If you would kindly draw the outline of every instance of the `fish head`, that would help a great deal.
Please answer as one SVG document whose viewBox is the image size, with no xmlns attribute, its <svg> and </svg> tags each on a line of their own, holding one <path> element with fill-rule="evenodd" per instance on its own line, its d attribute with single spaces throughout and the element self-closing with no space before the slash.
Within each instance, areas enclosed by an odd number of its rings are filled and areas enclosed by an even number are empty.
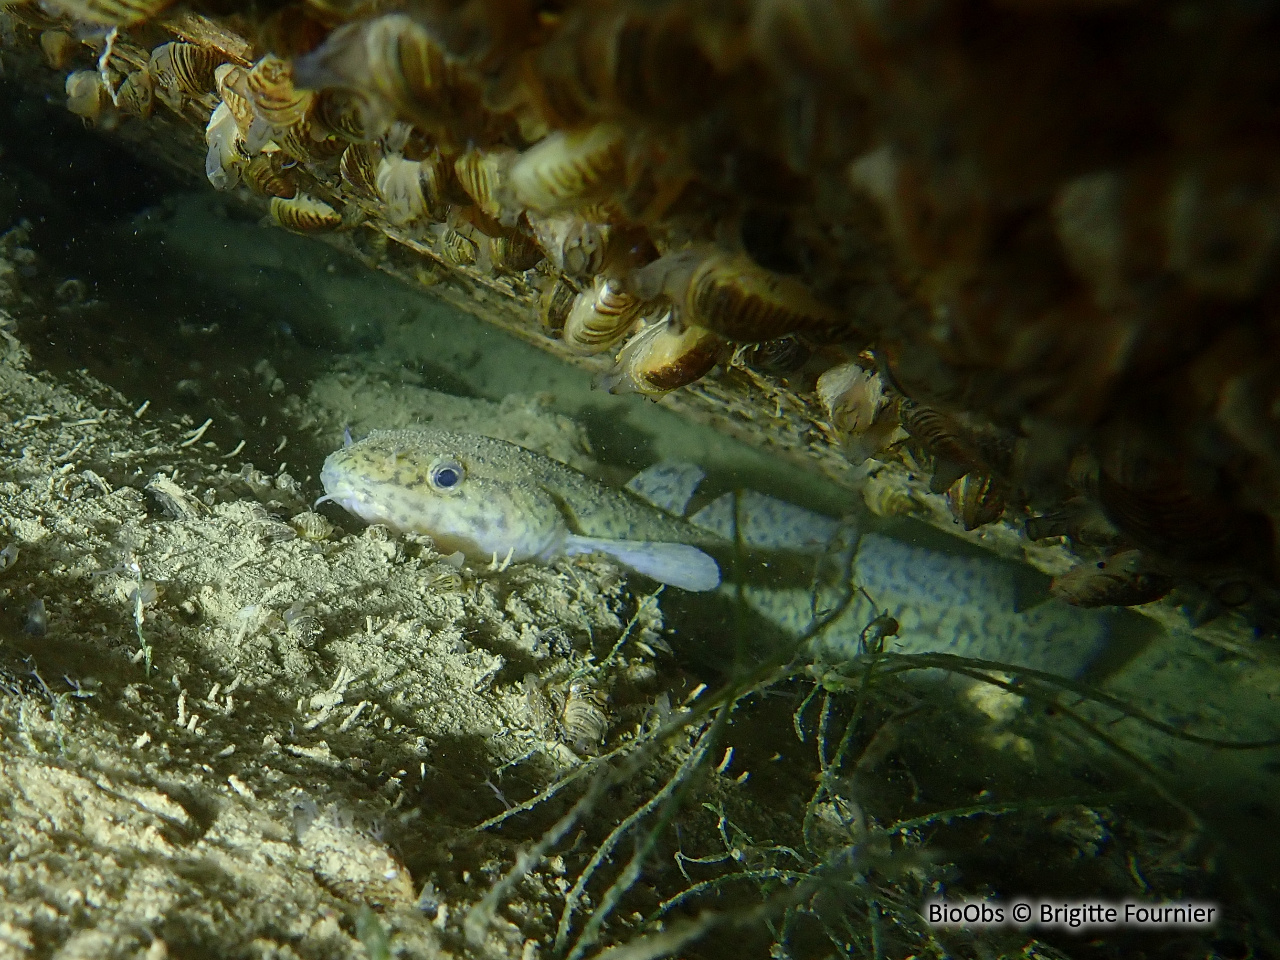
<svg viewBox="0 0 1280 960">
<path fill-rule="evenodd" d="M 378 431 L 329 455 L 320 474 L 327 498 L 369 523 L 382 523 L 396 530 L 429 535 L 441 551 L 460 551 L 472 558 L 509 557 L 515 561 L 554 555 L 567 532 L 557 503 L 541 488 L 520 455 L 528 452 L 498 440 L 438 431 Z"/>
</svg>

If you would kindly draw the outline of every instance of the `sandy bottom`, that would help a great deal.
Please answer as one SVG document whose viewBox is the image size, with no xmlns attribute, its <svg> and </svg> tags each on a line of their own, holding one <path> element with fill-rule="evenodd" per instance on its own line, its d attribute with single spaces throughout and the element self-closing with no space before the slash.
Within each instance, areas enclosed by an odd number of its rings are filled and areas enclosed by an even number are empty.
<svg viewBox="0 0 1280 960">
<path fill-rule="evenodd" d="M 1170 731 L 1238 741 L 1274 737 L 1275 656 L 1229 621 L 1195 632 L 1171 616 L 1151 642 L 1105 680 L 1119 702 L 1102 706 L 1054 685 L 923 684 L 905 662 L 768 669 L 769 637 L 739 606 L 661 595 L 601 559 L 501 568 L 453 563 L 423 539 L 363 525 L 330 509 L 314 515 L 318 466 L 344 433 L 425 423 L 504 436 L 608 479 L 663 456 L 699 460 L 719 483 L 742 483 L 836 511 L 850 496 L 634 399 L 600 396 L 577 372 L 308 242 L 267 229 L 203 191 L 97 222 L 99 240 L 57 244 L 35 227 L 0 239 L 0 453 L 0 957 L 222 957 L 1095 956 L 1244 954 L 1274 943 L 1263 919 L 1280 904 L 1274 882 L 1276 750 L 1227 750 L 1180 741 Z M 1213 901 L 1223 919 L 1210 929 L 934 928 L 920 915 L 926 901 L 996 895 L 1062 901 Z M 1142 710 L 1171 728 L 1163 733 L 1123 712 Z"/>
</svg>

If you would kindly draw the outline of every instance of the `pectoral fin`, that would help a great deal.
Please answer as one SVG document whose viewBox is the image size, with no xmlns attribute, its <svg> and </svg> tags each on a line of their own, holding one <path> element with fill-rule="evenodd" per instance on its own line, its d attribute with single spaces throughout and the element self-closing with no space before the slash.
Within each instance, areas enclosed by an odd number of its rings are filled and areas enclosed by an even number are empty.
<svg viewBox="0 0 1280 960">
<path fill-rule="evenodd" d="M 627 567 L 662 583 L 695 592 L 714 590 L 720 583 L 720 568 L 713 558 L 698 548 L 679 543 L 615 540 L 568 535 L 564 545 L 565 554 L 578 555 L 598 552 L 608 555 Z"/>
</svg>

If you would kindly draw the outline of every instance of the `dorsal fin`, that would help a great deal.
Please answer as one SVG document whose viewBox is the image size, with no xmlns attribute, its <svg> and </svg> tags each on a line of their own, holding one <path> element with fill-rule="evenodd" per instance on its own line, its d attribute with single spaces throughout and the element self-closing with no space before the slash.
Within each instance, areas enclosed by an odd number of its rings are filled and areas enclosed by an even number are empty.
<svg viewBox="0 0 1280 960">
<path fill-rule="evenodd" d="M 705 472 L 697 464 L 677 461 L 662 461 L 635 475 L 626 485 L 627 490 L 659 509 L 676 516 L 683 516 L 690 500 L 705 476 Z"/>
</svg>

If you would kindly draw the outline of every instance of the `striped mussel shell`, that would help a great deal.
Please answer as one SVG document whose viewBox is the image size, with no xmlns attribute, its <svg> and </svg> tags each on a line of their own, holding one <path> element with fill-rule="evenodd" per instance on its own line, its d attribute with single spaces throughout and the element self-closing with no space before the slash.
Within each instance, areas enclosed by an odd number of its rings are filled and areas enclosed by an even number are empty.
<svg viewBox="0 0 1280 960">
<path fill-rule="evenodd" d="M 976 472 L 970 472 L 953 483 L 947 490 L 946 497 L 949 508 L 966 531 L 971 531 L 1000 519 L 1004 514 L 1007 504 L 1005 488 L 1000 482 L 988 475 Z"/>
<path fill-rule="evenodd" d="M 400 114 L 415 112 L 423 102 L 429 103 L 440 98 L 448 82 L 450 70 L 443 52 L 425 28 L 407 15 L 396 13 L 376 18 L 360 25 L 366 71 L 364 81 L 372 86 L 372 91 L 396 107 Z"/>
<path fill-rule="evenodd" d="M 487 250 L 491 265 L 498 273 L 517 274 L 522 273 L 535 267 L 543 258 L 542 250 L 531 237 L 517 232 L 506 235 L 486 238 Z"/>
<path fill-rule="evenodd" d="M 64 15 L 76 21 L 110 27 L 122 27 L 131 26 L 153 18 L 169 6 L 174 0 L 46 0 L 43 4 L 48 10 Z"/>
<path fill-rule="evenodd" d="M 456 229 L 446 228 L 442 233 L 439 246 L 441 256 L 448 262 L 456 266 L 474 266 L 479 258 L 479 250 L 477 242 Z"/>
<path fill-rule="evenodd" d="M 172 41 L 158 46 L 151 52 L 148 68 L 155 84 L 157 98 L 175 112 L 180 112 L 186 100 L 200 97 L 214 90 L 216 83 L 214 75 L 223 58 L 216 50 L 196 44 L 179 41 Z"/>
<path fill-rule="evenodd" d="M 291 198 L 272 197 L 269 205 L 270 217 L 279 225 L 290 231 L 300 233 L 311 233 L 335 230 L 342 225 L 342 218 L 338 211 L 323 201 L 305 194 L 300 193 Z"/>
<path fill-rule="evenodd" d="M 755 343 L 799 333 L 826 339 L 842 326 L 840 314 L 818 300 L 799 280 L 763 269 L 747 256 L 703 244 L 666 255 L 640 269 L 632 276 L 632 286 L 644 297 L 664 296 L 677 306 L 682 321 L 709 329 L 734 342 Z"/>
<path fill-rule="evenodd" d="M 327 160 L 340 155 L 345 149 L 348 143 L 313 122 L 308 116 L 286 128 L 276 130 L 271 138 L 283 152 L 298 163 L 308 163 Z"/>
<path fill-rule="evenodd" d="M 352 143 L 359 143 L 372 139 L 371 119 L 375 116 L 375 112 L 365 96 L 357 91 L 338 88 L 329 88 L 319 91 L 314 102 L 314 118 L 316 123 L 335 136 Z"/>
<path fill-rule="evenodd" d="M 516 156 L 516 152 L 508 148 L 481 150 L 473 148 L 467 150 L 455 159 L 453 166 L 458 185 L 486 215 L 496 220 L 502 220 L 504 208 L 503 198 L 506 194 L 506 181 L 509 169 Z"/>
<path fill-rule="evenodd" d="M 381 158 L 379 149 L 373 144 L 353 143 L 344 150 L 339 163 L 339 170 L 342 180 L 359 196 L 372 202 L 378 199 L 376 177 L 379 163 Z"/>
<path fill-rule="evenodd" d="M 908 435 L 922 445 L 934 460 L 934 472 L 929 484 L 933 493 L 943 493 L 957 480 L 982 464 L 971 434 L 955 419 L 932 407 L 904 398 L 899 402 L 899 414 L 901 425 Z"/>
<path fill-rule="evenodd" d="M 563 277 L 555 277 L 543 288 L 539 301 L 539 316 L 543 332 L 550 336 L 560 336 L 573 305 L 580 292 L 579 288 Z"/>
<path fill-rule="evenodd" d="M 802 283 L 790 277 L 764 270 L 745 255 L 716 252 L 705 258 L 692 274 L 683 303 L 686 321 L 714 331 L 735 342 L 761 342 L 797 332 L 827 335 L 840 326 L 840 315 L 816 299 Z"/>
<path fill-rule="evenodd" d="M 236 64 L 224 63 L 214 68 L 214 79 L 216 91 L 233 118 L 242 136 L 248 132 L 255 119 L 255 112 L 253 104 L 246 94 L 247 86 L 247 70 Z"/>
<path fill-rule="evenodd" d="M 1110 438 L 1100 456 L 1096 495 L 1106 517 L 1134 545 L 1154 555 L 1200 563 L 1230 559 L 1237 563 L 1270 564 L 1272 552 L 1269 522 L 1232 505 L 1223 479 L 1214 473 L 1187 471 L 1184 461 L 1138 432 L 1124 432 Z"/>
<path fill-rule="evenodd" d="M 546 217 L 525 213 L 537 242 L 549 261 L 557 270 L 571 277 L 584 278 L 598 274 L 603 267 L 608 255 L 611 228 L 607 225 L 590 222 L 575 214 L 558 215 Z"/>
<path fill-rule="evenodd" d="M 295 197 L 298 191 L 290 171 L 285 168 L 279 151 L 270 151 L 257 155 L 249 161 L 242 174 L 243 181 L 252 189 L 261 195 L 286 199 Z"/>
<path fill-rule="evenodd" d="M 1097 563 L 1084 563 L 1053 579 L 1050 589 L 1052 595 L 1075 606 L 1087 607 L 1140 605 L 1160 599 L 1169 593 L 1174 585 L 1172 578 L 1152 569 L 1139 550 L 1125 550 Z"/>
<path fill-rule="evenodd" d="M 10 23 L 31 29 L 44 31 L 59 26 L 59 14 L 50 3 L 46 10 L 44 5 L 28 0 L 0 0 L 0 13 Z"/>
<path fill-rule="evenodd" d="M 645 302 L 624 290 L 621 283 L 614 279 L 597 276 L 592 289 L 583 292 L 576 297 L 565 321 L 561 339 L 573 353 L 588 355 L 606 351 L 625 337 L 634 327 Z"/>
<path fill-rule="evenodd" d="M 519 206 L 545 213 L 570 211 L 607 196 L 623 184 L 625 177 L 626 149 L 626 130 L 618 124 L 602 123 L 584 130 L 553 133 L 523 152 L 510 167 L 510 185 L 515 201 Z"/>
<path fill-rule="evenodd" d="M 1179 476 L 1176 467 L 1171 467 L 1168 475 L 1151 482 L 1131 485 L 1120 481 L 1104 469 L 1099 480 L 1099 500 L 1106 517 L 1132 542 L 1156 554 L 1188 561 L 1204 562 L 1248 555 L 1257 544 L 1263 526 L 1206 493 L 1189 489 Z"/>
<path fill-rule="evenodd" d="M 644 328 L 626 343 L 617 358 L 614 368 L 599 381 L 599 385 L 613 393 L 635 392 L 653 398 L 658 398 L 671 391 L 694 382 L 709 372 L 723 356 L 726 348 L 725 341 L 713 332 L 693 325 L 682 326 L 672 322 L 669 316 Z"/>
<path fill-rule="evenodd" d="M 438 153 L 434 152 L 422 160 L 409 160 L 397 155 L 383 156 L 375 169 L 374 184 L 377 195 L 385 203 L 384 212 L 391 224 L 400 226 L 423 220 L 443 221 L 447 212 L 443 197 L 445 166 Z"/>
<path fill-rule="evenodd" d="M 302 121 L 306 116 L 316 95 L 312 91 L 295 89 L 290 62 L 274 55 L 269 54 L 261 59 L 248 71 L 245 81 L 246 94 L 251 102 L 258 117 L 275 128 L 289 128 Z"/>
</svg>

